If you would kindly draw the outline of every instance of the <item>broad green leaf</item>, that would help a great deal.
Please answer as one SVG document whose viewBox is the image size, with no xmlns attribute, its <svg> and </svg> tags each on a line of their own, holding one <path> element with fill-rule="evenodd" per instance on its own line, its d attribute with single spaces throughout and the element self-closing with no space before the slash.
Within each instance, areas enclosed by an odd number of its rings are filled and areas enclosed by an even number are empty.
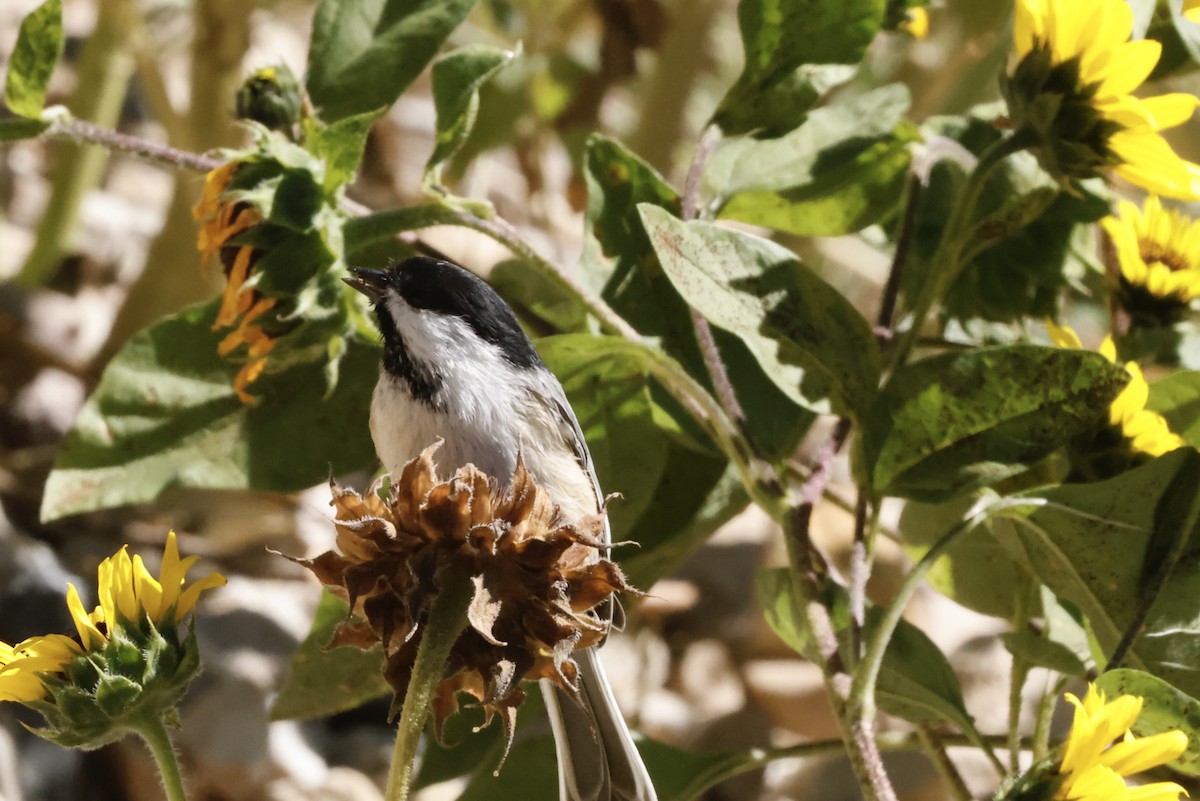
<svg viewBox="0 0 1200 801">
<path fill-rule="evenodd" d="M 23 118 L 12 118 L 0 120 L 0 142 L 6 142 L 32 138 L 38 136 L 49 128 L 49 124 L 40 120 Z"/>
<path fill-rule="evenodd" d="M 1132 727 L 1134 734 L 1140 737 L 1147 737 L 1173 730 L 1180 730 L 1188 735 L 1188 748 L 1180 758 L 1169 764 L 1172 769 L 1191 775 L 1200 775 L 1200 739 L 1196 736 L 1200 728 L 1200 701 L 1159 678 L 1139 670 L 1117 669 L 1100 674 L 1095 685 L 1111 699 L 1119 695 L 1133 695 L 1143 699 L 1142 709 Z"/>
<path fill-rule="evenodd" d="M 721 210 L 718 216 L 803 236 L 840 236 L 859 231 L 889 215 L 896 210 L 902 196 L 911 159 L 908 144 L 914 140 L 911 128 L 901 127 L 895 133 L 867 141 L 851 140 L 824 153 L 834 159 L 828 168 L 820 167 L 811 184 L 781 191 L 750 191 L 735 195 Z"/>
<path fill-rule="evenodd" d="M 354 647 L 345 647 L 325 650 L 336 629 L 349 615 L 348 603 L 324 590 L 311 629 L 293 657 L 289 673 L 271 707 L 271 720 L 304 719 L 327 716 L 355 708 L 366 701 L 392 694 L 382 675 L 383 657 L 382 646 L 377 646 L 365 651 Z M 334 539 L 331 525 L 330 543 Z"/>
<path fill-rule="evenodd" d="M 932 567 L 926 577 L 927 582 L 936 590 L 973 611 L 1007 620 L 1013 620 L 1021 594 L 1032 592 L 1034 588 L 1033 578 L 1012 559 L 985 524 L 956 539 Z M 965 519 L 977 500 L 973 495 L 967 494 L 940 504 L 929 504 L 911 500 L 905 503 L 899 524 L 908 554 L 917 561 L 944 535 Z"/>
<path fill-rule="evenodd" d="M 368 468 L 377 462 L 368 429 L 368 401 L 378 374 L 378 350 L 374 345 L 351 339 L 340 365 L 340 379 L 329 398 L 323 346 L 311 361 L 279 372 L 267 372 L 252 386 L 258 401 L 253 407 L 241 404 L 232 385 L 239 366 L 216 353 L 220 335 L 211 331 L 219 301 L 186 310 L 136 334 L 112 360 L 66 438 L 46 485 L 41 514 L 45 521 L 94 510 L 150 501 L 169 488 L 246 489 L 291 492 L 323 482 L 330 474 Z"/>
<path fill-rule="evenodd" d="M 640 545 L 616 555 L 626 575 L 636 588 L 648 589 L 660 578 L 670 573 L 732 517 L 746 508 L 749 502 L 740 473 L 722 457 L 696 451 L 670 439 L 666 464 L 654 494 L 654 501 L 641 516 L 627 537 Z"/>
<path fill-rule="evenodd" d="M 322 119 L 329 122 L 391 105 L 426 67 L 450 34 L 474 6 L 477 0 L 321 0 L 314 16 L 305 87 Z"/>
<path fill-rule="evenodd" d="M 803 125 L 781 138 L 770 140 L 743 138 L 724 141 L 705 167 L 704 180 L 706 191 L 720 210 L 720 216 L 808 236 L 835 236 L 857 231 L 892 211 L 898 204 L 910 160 L 908 144 L 918 138 L 916 129 L 900 122 L 911 103 L 906 87 L 895 83 L 867 93 L 835 101 L 810 113 Z"/>
<path fill-rule="evenodd" d="M 902 367 L 893 375 L 872 410 L 863 434 L 862 451 L 870 482 L 878 493 L 934 502 L 1010 476 L 1108 419 L 1108 406 L 1129 379 L 1125 371 L 1098 354 L 1077 350 L 1020 345 L 946 353 Z"/>
<path fill-rule="evenodd" d="M 666 437 L 656 422 L 649 382 L 639 345 L 620 338 L 582 334 L 557 336 L 538 340 L 539 354 L 561 382 L 587 441 L 601 486 L 605 493 L 619 492 L 624 498 L 612 501 L 608 509 L 614 540 L 621 541 L 654 499 L 654 492 L 666 463 L 667 453 Z"/>
<path fill-rule="evenodd" d="M 880 367 L 877 347 L 868 323 L 840 293 L 797 260 L 793 253 L 769 240 L 702 222 L 685 223 L 656 207 L 641 203 L 639 211 L 663 268 L 682 297 L 714 324 L 740 337 L 769 377 L 795 402 L 817 413 L 845 414 L 862 420 L 876 391 Z"/>
<path fill-rule="evenodd" d="M 1184 438 L 1192 447 L 1200 447 L 1200 371 L 1177 371 L 1151 384 L 1148 402 L 1145 408 L 1159 413 L 1166 419 L 1172 431 Z"/>
<path fill-rule="evenodd" d="M 352 182 L 358 171 L 362 159 L 367 137 L 372 126 L 386 109 L 380 108 L 342 118 L 329 125 L 320 127 L 310 133 L 307 145 L 311 152 L 324 160 L 326 167 L 324 187 L 328 192 Z"/>
<path fill-rule="evenodd" d="M 691 376 L 708 388 L 712 383 L 698 345 L 690 308 L 665 274 L 637 211 L 638 203 L 649 203 L 677 214 L 681 205 L 677 193 L 655 170 L 617 142 L 594 134 L 589 138 L 585 166 L 588 189 L 588 206 L 585 221 L 584 266 L 604 279 L 603 298 L 642 334 L 658 338 L 664 351 L 681 363 Z M 717 329 L 713 335 L 736 393 L 746 412 L 750 434 L 764 453 L 776 458 L 790 454 L 813 420 L 812 415 L 795 404 L 762 369 L 738 337 Z"/>
<path fill-rule="evenodd" d="M 399 233 L 441 225 L 451 225 L 460 224 L 460 218 L 457 212 L 439 203 L 430 203 L 377 212 L 348 220 L 343 227 L 347 259 L 352 262 L 357 252 L 394 239 Z"/>
<path fill-rule="evenodd" d="M 437 118 L 435 147 L 425 167 L 425 184 L 440 185 L 442 167 L 460 148 L 472 130 L 479 103 L 479 88 L 493 75 L 516 57 L 516 53 L 484 45 L 477 44 L 464 47 L 444 55 L 435 62 L 432 69 L 432 91 Z"/>
<path fill-rule="evenodd" d="M 1029 631 L 1023 630 L 1001 634 L 1001 639 L 1009 652 L 1033 665 L 1050 669 L 1066 675 L 1081 678 L 1086 677 L 1087 667 L 1077 654 L 1064 645 Z"/>
<path fill-rule="evenodd" d="M 745 63 L 742 73 L 724 97 L 712 120 L 729 134 L 765 128 L 768 133 L 782 133 L 799 122 L 799 117 L 820 95 L 813 81 L 797 69 L 807 65 L 857 63 L 883 22 L 886 0 L 844 0 L 834 3 L 814 3 L 807 0 L 740 0 L 738 18 L 745 54 Z"/>
<path fill-rule="evenodd" d="M 62 0 L 47 0 L 23 19 L 19 29 L 18 37 L 9 59 L 5 85 L 5 103 L 13 113 L 35 120 L 41 115 L 50 78 L 54 68 L 63 51 L 64 39 L 62 23 Z"/>
<path fill-rule="evenodd" d="M 1112 479 L 1090 484 L 1068 485 L 1028 493 L 1032 505 L 992 518 L 996 536 L 1022 565 L 1062 599 L 1076 606 L 1084 614 L 1104 654 L 1111 654 L 1150 592 L 1157 599 L 1145 617 L 1145 623 L 1124 664 L 1148 671 L 1190 695 L 1200 695 L 1200 677 L 1192 666 L 1200 663 L 1200 612 L 1194 600 L 1200 593 L 1200 563 L 1191 558 L 1180 559 L 1164 583 L 1157 575 L 1158 550 L 1151 543 L 1185 536 L 1184 548 L 1195 548 L 1200 505 L 1196 486 L 1200 478 L 1200 453 L 1185 447 Z"/>
</svg>

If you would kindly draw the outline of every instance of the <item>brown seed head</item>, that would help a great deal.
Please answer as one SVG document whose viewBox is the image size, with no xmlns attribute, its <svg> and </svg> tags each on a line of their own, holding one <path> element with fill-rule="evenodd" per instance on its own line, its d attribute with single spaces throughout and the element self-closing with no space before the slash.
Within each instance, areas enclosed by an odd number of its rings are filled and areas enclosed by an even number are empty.
<svg viewBox="0 0 1200 801">
<path fill-rule="evenodd" d="M 468 625 L 455 643 L 432 709 L 439 732 L 446 718 L 458 709 L 456 694 L 465 691 L 483 704 L 487 723 L 499 713 L 511 735 L 517 707 L 524 698 L 520 680 L 547 679 L 571 692 L 577 691 L 577 666 L 571 656 L 574 649 L 599 644 L 609 627 L 593 610 L 617 591 L 630 589 L 617 565 L 603 558 L 604 513 L 566 522 L 546 491 L 535 483 L 520 458 L 508 489 L 498 490 L 496 481 L 469 464 L 444 481 L 438 478 L 432 458 L 437 443 L 405 466 L 398 480 L 381 496 L 380 481 L 364 496 L 332 484 L 338 549 L 304 562 L 325 585 L 348 599 L 355 615 L 340 626 L 329 646 L 353 645 L 366 648 L 382 641 L 386 656 L 384 675 L 394 690 L 393 715 L 402 704 L 427 615 L 443 574 L 449 568 L 471 577 L 474 592 L 468 611 Z"/>
</svg>

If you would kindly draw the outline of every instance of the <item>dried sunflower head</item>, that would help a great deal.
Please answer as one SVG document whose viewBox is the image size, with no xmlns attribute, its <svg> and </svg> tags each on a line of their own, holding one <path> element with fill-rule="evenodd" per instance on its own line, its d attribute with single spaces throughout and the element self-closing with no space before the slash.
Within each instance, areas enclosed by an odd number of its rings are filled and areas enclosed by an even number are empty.
<svg viewBox="0 0 1200 801">
<path fill-rule="evenodd" d="M 384 675 L 394 690 L 393 717 L 403 702 L 431 603 L 449 572 L 470 577 L 474 589 L 467 615 L 468 624 L 455 642 L 432 708 L 439 733 L 446 718 L 458 709 L 456 693 L 466 692 L 480 701 L 488 722 L 500 714 L 511 739 L 516 710 L 524 697 L 521 680 L 548 679 L 569 692 L 577 692 L 577 668 L 572 651 L 600 643 L 609 626 L 594 610 L 615 592 L 630 589 L 618 567 L 600 555 L 605 552 L 603 512 L 575 521 L 564 520 L 546 491 L 536 484 L 520 459 L 507 488 L 469 464 L 444 481 L 438 478 L 432 458 L 436 443 L 406 465 L 398 479 L 383 493 L 378 481 L 365 496 L 334 485 L 332 505 L 336 508 L 337 548 L 304 563 L 326 586 L 347 598 L 359 619 L 349 618 L 338 630 L 329 646 L 353 645 L 366 648 L 382 641 L 386 657 Z"/>
</svg>

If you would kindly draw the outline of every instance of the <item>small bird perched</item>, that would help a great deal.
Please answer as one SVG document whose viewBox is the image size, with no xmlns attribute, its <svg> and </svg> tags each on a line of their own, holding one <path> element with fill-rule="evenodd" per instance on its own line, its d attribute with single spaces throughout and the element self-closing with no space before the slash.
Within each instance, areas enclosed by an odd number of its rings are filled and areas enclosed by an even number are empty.
<svg viewBox="0 0 1200 801">
<path fill-rule="evenodd" d="M 435 439 L 443 438 L 438 460 L 455 467 L 469 463 L 500 480 L 513 475 L 519 452 L 534 479 L 548 491 L 566 519 L 575 520 L 598 512 L 604 500 L 581 429 L 559 382 L 545 366 L 510 308 L 484 280 L 448 261 L 418 256 L 381 270 L 354 268 L 346 282 L 373 302 L 384 345 L 381 372 L 371 401 L 370 426 L 376 450 L 388 472 L 396 473 Z M 543 681 L 542 687 L 556 742 L 562 801 L 656 801 L 653 785 L 627 728 L 594 648 L 578 650 L 579 701 Z M 606 522 L 605 542 L 612 542 Z"/>
</svg>

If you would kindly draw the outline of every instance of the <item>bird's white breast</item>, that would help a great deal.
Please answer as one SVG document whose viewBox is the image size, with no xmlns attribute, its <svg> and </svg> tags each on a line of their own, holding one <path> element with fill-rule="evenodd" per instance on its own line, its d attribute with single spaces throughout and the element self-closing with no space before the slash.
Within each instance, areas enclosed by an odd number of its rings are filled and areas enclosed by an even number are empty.
<svg viewBox="0 0 1200 801">
<path fill-rule="evenodd" d="M 591 477 L 584 471 L 573 454 L 573 444 L 563 440 L 562 427 L 544 401 L 504 357 L 498 348 L 475 336 L 460 323 L 435 315 L 414 316 L 410 313 L 395 315 L 412 359 L 436 367 L 441 385 L 431 404 L 415 399 L 404 379 L 383 370 L 372 397 L 370 427 L 378 454 L 388 472 L 398 474 L 404 464 L 440 438 L 445 442 L 434 456 L 441 476 L 446 476 L 469 462 L 506 485 L 512 476 L 519 451 L 536 481 L 547 489 L 568 520 L 596 512 L 597 502 Z"/>
</svg>

